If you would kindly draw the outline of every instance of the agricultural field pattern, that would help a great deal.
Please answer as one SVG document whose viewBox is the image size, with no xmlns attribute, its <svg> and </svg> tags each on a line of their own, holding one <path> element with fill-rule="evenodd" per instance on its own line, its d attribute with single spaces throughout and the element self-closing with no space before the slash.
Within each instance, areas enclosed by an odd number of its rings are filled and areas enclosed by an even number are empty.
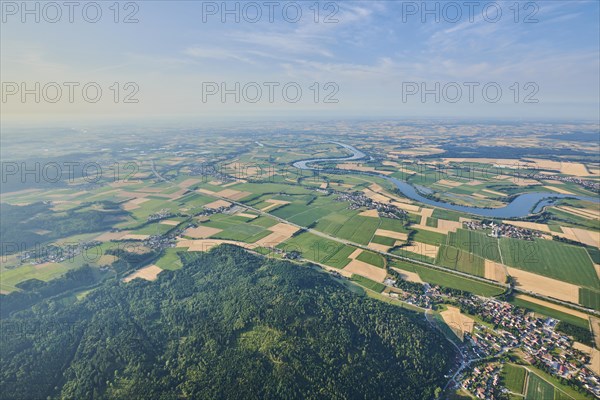
<svg viewBox="0 0 600 400">
<path fill-rule="evenodd" d="M 299 268 L 314 267 L 352 293 L 414 313 L 458 351 L 446 385 L 438 388 L 452 398 L 470 398 L 487 379 L 497 379 L 497 398 L 526 399 L 579 399 L 600 396 L 600 152 L 597 140 L 573 142 L 562 139 L 556 132 L 598 132 L 597 124 L 513 124 L 441 123 L 414 121 L 247 124 L 245 129 L 221 127 L 166 129 L 123 126 L 82 130 L 69 129 L 37 137 L 35 149 L 23 144 L 18 129 L 2 137 L 2 197 L 0 299 L 2 319 L 9 320 L 49 302 L 79 304 L 110 283 L 125 288 L 141 284 L 156 285 L 173 277 L 198 257 L 232 246 L 267 260 L 292 262 Z M 2 385 L 10 388 L 12 378 L 3 377 Z"/>
</svg>

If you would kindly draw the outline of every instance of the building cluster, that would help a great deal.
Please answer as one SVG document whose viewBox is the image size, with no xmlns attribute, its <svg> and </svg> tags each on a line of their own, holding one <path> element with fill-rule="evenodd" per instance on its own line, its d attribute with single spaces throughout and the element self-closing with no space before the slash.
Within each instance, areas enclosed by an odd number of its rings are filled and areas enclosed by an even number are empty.
<svg viewBox="0 0 600 400">
<path fill-rule="evenodd" d="M 336 192 L 337 196 L 335 201 L 346 202 L 350 203 L 348 209 L 355 210 L 364 207 L 370 210 L 373 209 L 377 210 L 380 217 L 385 217 L 393 219 L 403 219 L 407 214 L 406 210 L 402 210 L 391 204 L 374 201 L 361 192 L 353 192 L 349 193 L 345 192 Z"/>
<path fill-rule="evenodd" d="M 494 222 L 470 221 L 463 222 L 463 227 L 470 230 L 483 230 L 487 231 L 491 230 L 490 236 L 497 238 L 502 237 L 506 237 L 524 240 L 532 240 L 543 236 L 540 232 L 524 228 L 502 223 L 500 224 L 495 224 Z"/>
<path fill-rule="evenodd" d="M 540 180 L 555 180 L 559 181 L 564 182 L 574 183 L 596 192 L 600 191 L 600 183 L 596 181 L 585 180 L 577 177 L 569 176 L 554 175 L 542 174 L 534 174 L 529 178 Z"/>
<path fill-rule="evenodd" d="M 161 210 L 148 216 L 147 221 L 150 222 L 157 221 L 170 218 L 176 216 L 170 209 L 161 209 Z"/>
<path fill-rule="evenodd" d="M 472 296 L 459 299 L 460 308 L 471 314 L 478 315 L 486 322 L 494 326 L 493 330 L 489 329 L 482 325 L 476 325 L 472 334 L 466 335 L 474 353 L 481 357 L 497 355 L 513 349 L 520 349 L 525 355 L 527 361 L 558 377 L 574 382 L 578 385 L 596 396 L 600 396 L 600 377 L 593 373 L 586 365 L 589 361 L 589 356 L 574 348 L 572 339 L 556 330 L 557 320 L 550 318 L 544 319 L 538 318 L 530 313 L 526 313 L 520 308 L 505 302 Z"/>
<path fill-rule="evenodd" d="M 500 365 L 494 364 L 478 365 L 468 372 L 462 381 L 461 386 L 468 391 L 480 399 L 486 399 L 493 400 L 502 398 L 502 388 L 500 384 L 500 377 L 501 369 Z"/>
<path fill-rule="evenodd" d="M 58 263 L 71 260 L 71 261 L 77 256 L 85 252 L 89 249 L 100 246 L 102 242 L 94 241 L 88 241 L 86 242 L 71 242 L 58 245 L 53 244 L 45 246 L 40 246 L 33 249 L 24 251 L 16 257 L 18 258 L 20 264 L 28 263 L 32 265 L 36 265 L 46 263 Z"/>
</svg>

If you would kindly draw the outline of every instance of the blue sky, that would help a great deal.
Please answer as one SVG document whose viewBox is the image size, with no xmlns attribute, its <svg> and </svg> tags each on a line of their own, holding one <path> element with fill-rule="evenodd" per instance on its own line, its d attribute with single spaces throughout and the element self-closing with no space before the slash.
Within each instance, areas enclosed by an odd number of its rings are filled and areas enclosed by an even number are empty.
<svg viewBox="0 0 600 400">
<path fill-rule="evenodd" d="M 224 2 L 176 1 L 135 1 L 137 23 L 114 23 L 113 1 L 99 2 L 103 14 L 98 23 L 87 22 L 76 8 L 72 24 L 64 7 L 62 19 L 55 23 L 45 21 L 41 8 L 39 24 L 29 14 L 23 24 L 20 10 L 3 8 L 1 40 L 1 82 L 26 82 L 29 86 L 51 82 L 97 82 L 103 90 L 101 102 L 88 103 L 76 91 L 73 103 L 66 101 L 66 93 L 57 103 L 35 102 L 32 95 L 22 102 L 18 94 L 3 99 L 4 117 L 24 120 L 63 117 L 111 117 L 149 118 L 161 116 L 180 118 L 307 117 L 443 117 L 531 119 L 598 119 L 600 54 L 599 1 L 553 1 L 521 2 L 516 22 L 514 0 L 503 2 L 474 2 L 472 21 L 464 1 L 452 2 L 351 1 L 319 3 L 319 21 L 314 20 L 315 1 L 275 2 L 273 23 L 268 18 L 269 7 L 262 1 L 256 1 L 263 15 L 256 24 L 245 21 L 256 16 L 249 2 L 227 1 L 228 8 L 240 7 L 240 23 L 230 14 L 222 22 Z M 255 82 L 262 88 L 262 97 L 253 104 L 242 96 L 238 104 L 230 94 L 223 102 L 219 93 L 202 98 L 208 81 L 231 88 Z M 438 103 L 431 94 L 423 100 L 419 92 L 402 99 L 408 83 L 433 89 L 438 81 L 441 89 L 450 82 L 448 98 L 457 95 L 452 86 L 460 86 L 463 95 L 455 104 L 442 97 Z M 139 88 L 137 104 L 124 104 L 121 97 L 127 92 L 122 87 L 117 104 L 109 87 L 115 82 L 134 82 Z M 281 88 L 290 82 L 302 89 L 302 97 L 295 103 L 284 100 Z M 481 87 L 492 82 L 503 91 L 496 104 L 484 99 Z M 298 3 L 303 15 L 296 23 L 281 17 L 285 5 L 292 19 Z M 268 88 L 263 82 L 276 82 L 273 102 L 268 102 Z M 119 21 L 135 8 L 121 3 Z M 431 9 L 439 6 L 439 22 L 433 14 L 423 15 L 425 6 Z M 469 102 L 467 82 L 476 82 L 473 101 Z M 336 22 L 325 23 L 324 17 L 333 11 Z M 456 18 L 454 4 L 461 5 L 462 17 Z M 323 103 L 328 92 L 338 103 Z M 523 102 L 528 92 L 537 103 Z M 537 22 L 523 21 L 530 14 Z M 515 83 L 520 90 L 515 104 Z M 320 94 L 315 103 L 315 82 Z M 499 8 L 503 15 L 494 23 Z M 249 98 L 256 94 L 250 87 Z"/>
</svg>

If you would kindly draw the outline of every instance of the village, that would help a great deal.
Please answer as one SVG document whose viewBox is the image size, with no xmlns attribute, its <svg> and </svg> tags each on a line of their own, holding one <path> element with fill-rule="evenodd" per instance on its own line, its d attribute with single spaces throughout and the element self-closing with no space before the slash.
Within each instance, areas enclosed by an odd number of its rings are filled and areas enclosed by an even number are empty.
<svg viewBox="0 0 600 400">
<path fill-rule="evenodd" d="M 458 329 L 464 329 L 463 348 L 463 355 L 470 360 L 493 360 L 512 351 L 520 353 L 524 361 L 556 377 L 567 381 L 597 397 L 600 397 L 600 377 L 587 367 L 590 360 L 590 356 L 574 347 L 575 342 L 572 338 L 556 330 L 559 321 L 551 318 L 539 318 L 523 309 L 504 301 L 476 296 L 468 293 L 433 285 L 409 282 L 402 279 L 392 270 L 391 274 L 397 279 L 388 278 L 384 283 L 389 288 L 388 296 L 425 309 L 437 310 L 448 305 L 458 306 L 462 314 L 476 317 Z M 481 399 L 502 399 L 503 389 L 498 383 L 499 368 L 490 366 L 471 366 L 456 379 L 461 387 Z"/>
<path fill-rule="evenodd" d="M 535 238 L 541 238 L 542 234 L 539 232 L 524 228 L 502 223 L 497 224 L 492 221 L 491 222 L 472 220 L 474 221 L 467 221 L 463 222 L 463 227 L 470 230 L 491 230 L 489 236 L 497 238 L 505 237 L 523 240 L 532 240 Z"/>
</svg>

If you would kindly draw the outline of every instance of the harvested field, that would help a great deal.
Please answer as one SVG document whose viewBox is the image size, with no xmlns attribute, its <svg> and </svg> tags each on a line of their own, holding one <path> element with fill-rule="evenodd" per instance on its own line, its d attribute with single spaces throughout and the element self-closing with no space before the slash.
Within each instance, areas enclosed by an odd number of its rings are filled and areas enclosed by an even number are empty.
<svg viewBox="0 0 600 400">
<path fill-rule="evenodd" d="M 214 193 L 218 196 L 227 198 L 236 201 L 241 199 L 253 193 L 249 192 L 243 191 L 239 191 L 232 189 L 224 189 L 224 190 Z"/>
<path fill-rule="evenodd" d="M 283 223 L 279 223 L 267 229 L 272 232 L 274 232 L 254 243 L 255 246 L 266 247 L 275 247 L 286 240 L 292 237 L 293 234 L 298 231 L 297 227 L 287 224 Z"/>
<path fill-rule="evenodd" d="M 271 209 L 276 208 L 282 205 L 290 204 L 290 202 L 281 200 L 268 199 L 264 201 L 272 204 L 268 206 L 262 208 L 261 211 L 266 212 L 270 211 Z"/>
<path fill-rule="evenodd" d="M 554 309 L 561 312 L 581 318 L 585 320 L 589 319 L 589 315 L 585 313 L 563 306 L 559 305 L 530 296 L 520 294 L 515 296 L 515 297 L 523 300 L 528 302 L 538 304 L 542 306 Z"/>
<path fill-rule="evenodd" d="M 150 237 L 150 235 L 140 234 L 127 234 L 120 239 L 122 240 L 137 240 L 141 241 L 146 239 Z"/>
<path fill-rule="evenodd" d="M 344 271 L 363 276 L 377 282 L 383 282 L 387 274 L 385 269 L 374 266 L 359 260 L 353 259 L 347 266 L 343 268 Z"/>
<path fill-rule="evenodd" d="M 473 329 L 474 323 L 473 319 L 461 313 L 459 308 L 450 306 L 448 306 L 448 309 L 440 313 L 440 315 L 446 323 L 459 339 L 463 341 L 464 337 L 464 333 L 471 333 Z"/>
<path fill-rule="evenodd" d="M 403 279 L 410 282 L 420 283 L 424 283 L 424 281 L 422 281 L 420 277 L 417 273 L 413 272 L 406 271 L 398 268 L 392 267 L 392 269 L 401 275 L 402 279 Z"/>
<path fill-rule="evenodd" d="M 250 214 L 242 212 L 238 213 L 235 215 L 247 218 L 254 219 L 258 217 L 258 215 L 254 214 Z"/>
<path fill-rule="evenodd" d="M 516 279 L 518 287 L 531 292 L 565 301 L 571 302 L 575 304 L 579 304 L 579 287 L 573 284 L 568 283 L 511 267 L 507 267 L 508 273 Z"/>
<path fill-rule="evenodd" d="M 502 264 L 491 261 L 486 259 L 485 262 L 485 272 L 484 277 L 487 279 L 493 280 L 500 283 L 506 283 L 506 277 L 505 268 Z"/>
<path fill-rule="evenodd" d="M 227 207 L 231 206 L 231 203 L 224 200 L 216 200 L 216 201 L 209 203 L 203 206 L 204 208 L 209 209 L 217 209 L 221 207 Z"/>
<path fill-rule="evenodd" d="M 421 223 L 414 226 L 415 228 L 439 233 L 446 235 L 450 232 L 455 232 L 462 227 L 462 222 L 445 220 L 443 219 L 437 219 L 437 227 L 431 227 Z"/>
<path fill-rule="evenodd" d="M 462 185 L 463 183 L 461 182 L 453 181 L 445 179 L 443 179 L 436 182 L 436 184 L 437 184 L 450 187 L 457 187 Z"/>
<path fill-rule="evenodd" d="M 573 207 L 565 206 L 556 207 L 556 208 L 576 215 L 591 219 L 600 219 L 600 209 L 582 209 Z"/>
<path fill-rule="evenodd" d="M 589 355 L 591 359 L 590 360 L 589 364 L 587 364 L 588 368 L 593 371 L 596 375 L 600 375 L 600 350 L 591 347 L 578 342 L 575 342 L 573 346 L 574 348 L 583 352 Z"/>
<path fill-rule="evenodd" d="M 140 208 L 140 204 L 141 204 L 150 200 L 150 199 L 142 197 L 141 197 L 130 200 L 123 204 L 123 209 L 127 211 L 129 211 Z"/>
<path fill-rule="evenodd" d="M 139 278 L 150 281 L 154 281 L 163 270 L 159 267 L 155 265 L 150 265 L 140 269 L 124 278 L 122 281 L 126 283 L 131 281 L 134 279 Z"/>
<path fill-rule="evenodd" d="M 388 230 L 378 229 L 377 229 L 375 233 L 375 235 L 389 237 L 394 239 L 406 241 L 407 239 L 407 234 L 405 233 L 397 232 Z"/>
<path fill-rule="evenodd" d="M 102 242 L 106 242 L 114 240 L 119 240 L 123 238 L 125 236 L 129 234 L 129 231 L 122 231 L 118 232 L 105 232 L 93 239 Z"/>
<path fill-rule="evenodd" d="M 352 259 L 356 259 L 362 252 L 363 250 L 359 248 L 358 248 L 352 252 L 348 257 L 348 258 Z"/>
<path fill-rule="evenodd" d="M 461 222 L 445 220 L 443 219 L 438 219 L 438 224 L 437 228 L 442 230 L 443 232 L 447 234 L 449 232 L 456 232 L 456 230 L 462 228 L 462 224 Z"/>
<path fill-rule="evenodd" d="M 424 208 L 422 208 L 420 213 L 421 217 L 420 225 L 426 225 L 427 219 L 427 218 L 432 217 L 432 215 L 434 211 L 434 209 Z"/>
<path fill-rule="evenodd" d="M 390 246 L 385 245 L 372 242 L 368 244 L 368 247 L 374 250 L 385 252 L 389 252 L 388 251 L 390 248 Z"/>
<path fill-rule="evenodd" d="M 595 317 L 589 316 L 589 320 L 595 343 L 595 347 L 600 350 L 600 319 Z"/>
<path fill-rule="evenodd" d="M 592 246 L 600 248 L 600 232 L 595 232 L 579 228 L 561 227 L 565 238 L 573 240 Z M 558 234 L 562 237 L 563 235 Z"/>
<path fill-rule="evenodd" d="M 363 193 L 369 198 L 374 201 L 382 203 L 390 203 L 392 199 L 379 193 L 377 193 L 369 189 L 363 189 Z"/>
<path fill-rule="evenodd" d="M 394 201 L 391 204 L 400 209 L 410 212 L 418 212 L 420 211 L 420 207 L 412 204 L 408 204 L 404 202 Z"/>
<path fill-rule="evenodd" d="M 160 224 L 174 226 L 178 225 L 180 223 L 179 221 L 171 220 L 162 220 L 158 223 Z"/>
<path fill-rule="evenodd" d="M 374 209 L 369 209 L 371 210 L 367 210 L 360 213 L 358 215 L 366 217 L 370 217 L 377 218 L 379 217 L 378 211 Z"/>
<path fill-rule="evenodd" d="M 563 194 L 573 195 L 573 193 L 569 191 L 555 186 L 545 185 L 544 188 L 554 191 L 558 193 Z"/>
<path fill-rule="evenodd" d="M 523 221 L 516 221 L 504 220 L 503 223 L 527 229 L 540 231 L 554 234 L 554 232 L 545 224 L 536 223 Z"/>
<path fill-rule="evenodd" d="M 191 237 L 195 239 L 200 239 L 209 237 L 222 231 L 222 229 L 215 228 L 207 226 L 200 226 L 196 228 L 189 228 L 184 231 L 183 235 Z"/>
</svg>

